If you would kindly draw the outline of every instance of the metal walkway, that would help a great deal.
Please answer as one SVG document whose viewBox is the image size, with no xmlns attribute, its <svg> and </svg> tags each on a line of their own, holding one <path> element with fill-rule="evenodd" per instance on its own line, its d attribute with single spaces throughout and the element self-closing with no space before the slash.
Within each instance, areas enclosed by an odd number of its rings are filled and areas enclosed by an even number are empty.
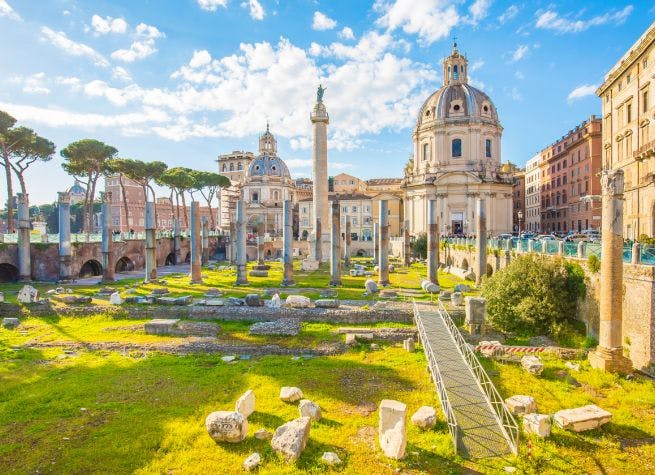
<svg viewBox="0 0 655 475">
<path fill-rule="evenodd" d="M 428 366 L 437 390 L 443 411 L 457 452 L 466 457 L 475 458 L 484 458 L 512 453 L 517 454 L 518 427 L 514 418 L 508 411 L 493 384 L 441 303 L 433 305 L 414 303 L 414 314 L 421 341 L 428 360 Z"/>
</svg>

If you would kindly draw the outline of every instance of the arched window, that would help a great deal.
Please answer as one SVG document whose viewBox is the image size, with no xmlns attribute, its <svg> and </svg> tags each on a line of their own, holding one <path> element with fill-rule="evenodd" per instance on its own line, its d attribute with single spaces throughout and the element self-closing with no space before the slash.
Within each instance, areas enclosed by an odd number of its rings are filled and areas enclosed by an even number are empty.
<svg viewBox="0 0 655 475">
<path fill-rule="evenodd" d="M 491 158 L 492 156 L 492 143 L 491 139 L 486 139 L 485 144 L 485 155 L 487 158 Z"/>
<path fill-rule="evenodd" d="M 429 145 L 430 144 L 426 143 L 424 144 L 423 145 L 423 160 L 425 161 L 429 160 L 430 156 L 430 152 Z"/>
<path fill-rule="evenodd" d="M 237 165 L 237 170 L 241 171 L 243 169 L 242 164 L 240 161 Z"/>
<path fill-rule="evenodd" d="M 232 163 L 230 163 L 229 169 L 230 171 L 234 171 L 234 164 Z"/>
<path fill-rule="evenodd" d="M 275 190 L 273 194 L 273 197 L 275 201 L 279 200 L 279 194 L 277 190 Z"/>
<path fill-rule="evenodd" d="M 458 78 L 458 66 L 456 65 L 454 65 L 453 70 L 453 79 L 457 80 Z"/>
<path fill-rule="evenodd" d="M 223 163 L 222 167 L 222 171 L 225 172 L 227 171 L 227 164 Z"/>
<path fill-rule="evenodd" d="M 462 143 L 461 139 L 457 138 L 452 140 L 452 157 L 461 157 L 462 155 Z"/>
</svg>

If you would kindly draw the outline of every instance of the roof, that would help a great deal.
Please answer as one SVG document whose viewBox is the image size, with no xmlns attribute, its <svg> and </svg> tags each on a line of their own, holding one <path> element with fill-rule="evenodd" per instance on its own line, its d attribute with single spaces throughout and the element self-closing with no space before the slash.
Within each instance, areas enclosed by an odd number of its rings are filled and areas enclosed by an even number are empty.
<svg viewBox="0 0 655 475">
<path fill-rule="evenodd" d="M 334 201 L 336 198 L 340 201 L 371 200 L 371 196 L 363 193 L 334 193 L 332 192 L 328 194 L 328 201 Z M 304 198 L 306 199 L 299 200 L 299 202 L 312 202 L 314 198 Z"/>
<path fill-rule="evenodd" d="M 402 178 L 376 178 L 372 179 L 366 180 L 366 184 L 369 185 L 383 185 L 396 184 L 400 184 L 402 180 Z"/>
<path fill-rule="evenodd" d="M 428 97 L 420 109 L 417 119 L 417 125 L 421 125 L 425 121 L 453 119 L 460 120 L 469 120 L 474 119 L 498 122 L 498 115 L 495 106 L 487 94 L 467 83 L 456 83 L 443 86 Z M 451 106 L 454 101 L 461 101 L 455 104 Z"/>
<path fill-rule="evenodd" d="M 282 159 L 276 156 L 272 156 L 262 155 L 253 160 L 248 167 L 248 176 L 252 177 L 259 176 L 274 176 L 290 178 L 290 174 L 286 165 Z"/>
</svg>

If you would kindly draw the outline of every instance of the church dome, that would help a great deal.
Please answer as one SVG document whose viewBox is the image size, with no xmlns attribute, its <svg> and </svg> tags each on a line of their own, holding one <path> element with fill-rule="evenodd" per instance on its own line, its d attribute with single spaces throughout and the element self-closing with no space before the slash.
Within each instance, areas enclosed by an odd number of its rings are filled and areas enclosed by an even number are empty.
<svg viewBox="0 0 655 475">
<path fill-rule="evenodd" d="M 71 194 L 76 195 L 84 195 L 86 192 L 85 188 L 82 186 L 80 182 L 76 179 L 73 185 L 69 188 L 68 192 Z"/>
<path fill-rule="evenodd" d="M 267 176 L 272 176 L 286 178 L 290 178 L 290 174 L 288 168 L 282 159 L 276 156 L 260 155 L 251 162 L 249 166 L 248 173 L 248 177 Z"/>
</svg>

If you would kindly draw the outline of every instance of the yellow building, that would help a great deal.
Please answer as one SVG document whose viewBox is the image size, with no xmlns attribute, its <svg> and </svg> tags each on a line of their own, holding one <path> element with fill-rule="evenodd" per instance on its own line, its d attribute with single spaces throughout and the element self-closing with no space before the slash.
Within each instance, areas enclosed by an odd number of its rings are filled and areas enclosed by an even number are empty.
<svg viewBox="0 0 655 475">
<path fill-rule="evenodd" d="M 595 93 L 601 98 L 603 123 L 602 132 L 603 168 L 623 169 L 624 173 L 625 200 L 624 211 L 624 236 L 631 239 L 637 238 L 643 234 L 651 236 L 655 235 L 655 153 L 654 102 L 653 77 L 655 73 L 655 22 L 644 33 L 607 73 L 603 83 Z"/>
</svg>

